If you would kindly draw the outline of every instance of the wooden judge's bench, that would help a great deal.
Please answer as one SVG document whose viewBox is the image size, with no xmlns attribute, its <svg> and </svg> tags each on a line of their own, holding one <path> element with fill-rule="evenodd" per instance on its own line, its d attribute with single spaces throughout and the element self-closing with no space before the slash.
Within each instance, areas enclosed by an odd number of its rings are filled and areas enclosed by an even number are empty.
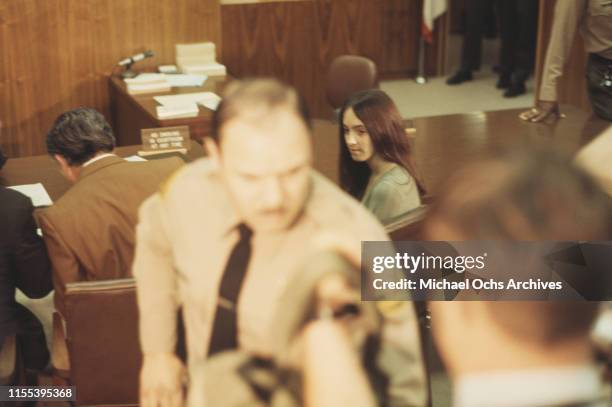
<svg viewBox="0 0 612 407">
<path fill-rule="evenodd" d="M 141 144 L 141 129 L 145 129 L 186 125 L 190 130 L 191 138 L 200 141 L 205 136 L 209 134 L 213 110 L 200 106 L 198 116 L 189 118 L 167 119 L 157 119 L 156 108 L 158 104 L 154 99 L 155 96 L 162 96 L 201 92 L 213 92 L 219 95 L 228 82 L 232 81 L 230 77 L 209 77 L 202 87 L 175 87 L 168 92 L 132 95 L 128 93 L 125 83 L 120 76 L 112 76 L 109 80 L 111 108 L 111 112 L 113 120 L 113 126 L 118 146 L 125 146 Z"/>
</svg>

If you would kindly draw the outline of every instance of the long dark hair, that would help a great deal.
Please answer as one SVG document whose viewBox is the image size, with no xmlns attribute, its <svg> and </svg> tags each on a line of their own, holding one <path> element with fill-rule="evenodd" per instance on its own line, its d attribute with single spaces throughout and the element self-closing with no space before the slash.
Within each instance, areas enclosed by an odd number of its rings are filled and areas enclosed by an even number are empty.
<svg viewBox="0 0 612 407">
<path fill-rule="evenodd" d="M 412 157 L 410 144 L 406 134 L 403 120 L 396 106 L 392 100 L 385 92 L 375 89 L 358 92 L 348 100 L 340 111 L 339 127 L 340 147 L 340 177 L 341 187 L 347 192 L 358 199 L 362 198 L 371 175 L 371 171 L 366 162 L 357 162 L 352 159 L 344 138 L 344 115 L 347 110 L 352 108 L 355 114 L 364 124 L 371 139 L 375 151 L 384 161 L 392 162 L 404 168 L 414 179 L 421 193 L 424 194 L 424 189 L 416 170 Z"/>
</svg>

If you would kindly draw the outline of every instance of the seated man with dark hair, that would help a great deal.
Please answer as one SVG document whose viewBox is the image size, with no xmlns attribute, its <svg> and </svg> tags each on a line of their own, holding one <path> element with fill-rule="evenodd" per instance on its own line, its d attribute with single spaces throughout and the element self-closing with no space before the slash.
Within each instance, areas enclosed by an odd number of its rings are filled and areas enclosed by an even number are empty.
<svg viewBox="0 0 612 407">
<path fill-rule="evenodd" d="M 610 394 L 603 384 L 601 372 L 594 359 L 594 350 L 590 338 L 591 327 L 598 312 L 599 302 L 550 300 L 535 302 L 525 301 L 503 302 L 459 301 L 430 303 L 433 333 L 442 357 L 454 383 L 454 406 L 502 406 L 515 407 L 544 406 L 610 406 Z M 612 239 L 612 201 L 589 176 L 574 166 L 566 159 L 551 153 L 529 153 L 494 157 L 466 167 L 449 179 L 443 193 L 430 210 L 425 232 L 429 240 L 461 241 L 465 240 L 608 241 Z M 593 272 L 579 274 L 583 279 L 593 279 Z"/>
<path fill-rule="evenodd" d="M 23 369 L 42 369 L 47 365 L 49 356 L 41 323 L 28 309 L 17 303 L 15 296 L 17 288 L 30 298 L 42 298 L 52 290 L 51 269 L 43 241 L 37 234 L 33 215 L 33 207 L 30 199 L 18 192 L 0 186 L 0 385 L 24 384 Z M 5 161 L 0 149 L 0 170 Z M 16 355 L 16 358 L 8 358 L 9 354 Z"/>
<path fill-rule="evenodd" d="M 52 206 L 43 211 L 39 219 L 53 267 L 55 290 L 55 302 L 61 312 L 61 298 L 65 284 L 71 282 L 125 278 L 130 276 L 135 242 L 135 229 L 138 208 L 143 201 L 157 190 L 162 182 L 183 163 L 179 158 L 175 158 L 146 162 L 129 162 L 113 154 L 115 139 L 112 129 L 103 116 L 94 109 L 80 108 L 65 112 L 57 118 L 47 137 L 47 152 L 58 162 L 62 174 L 75 185 Z"/>
</svg>

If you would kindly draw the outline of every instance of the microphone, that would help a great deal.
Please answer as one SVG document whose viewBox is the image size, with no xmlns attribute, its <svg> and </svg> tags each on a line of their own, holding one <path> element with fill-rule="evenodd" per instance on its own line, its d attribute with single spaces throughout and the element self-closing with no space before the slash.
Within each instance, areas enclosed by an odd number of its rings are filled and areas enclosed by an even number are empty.
<svg viewBox="0 0 612 407">
<path fill-rule="evenodd" d="M 119 61 L 118 66 L 128 66 L 134 63 L 135 62 L 154 56 L 154 54 L 152 50 L 147 50 L 143 52 L 136 54 L 128 58 L 122 59 L 124 60 Z"/>
</svg>

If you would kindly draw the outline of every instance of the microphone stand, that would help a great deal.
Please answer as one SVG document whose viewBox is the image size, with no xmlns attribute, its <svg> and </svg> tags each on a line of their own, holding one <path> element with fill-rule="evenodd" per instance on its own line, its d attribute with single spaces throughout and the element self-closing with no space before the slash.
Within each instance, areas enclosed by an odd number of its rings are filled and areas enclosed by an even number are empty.
<svg viewBox="0 0 612 407">
<path fill-rule="evenodd" d="M 121 73 L 121 77 L 124 79 L 129 78 L 133 78 L 137 76 L 137 74 L 133 69 L 132 71 L 132 66 L 134 62 L 135 61 L 133 61 L 124 66 L 126 67 L 125 71 Z"/>
</svg>

